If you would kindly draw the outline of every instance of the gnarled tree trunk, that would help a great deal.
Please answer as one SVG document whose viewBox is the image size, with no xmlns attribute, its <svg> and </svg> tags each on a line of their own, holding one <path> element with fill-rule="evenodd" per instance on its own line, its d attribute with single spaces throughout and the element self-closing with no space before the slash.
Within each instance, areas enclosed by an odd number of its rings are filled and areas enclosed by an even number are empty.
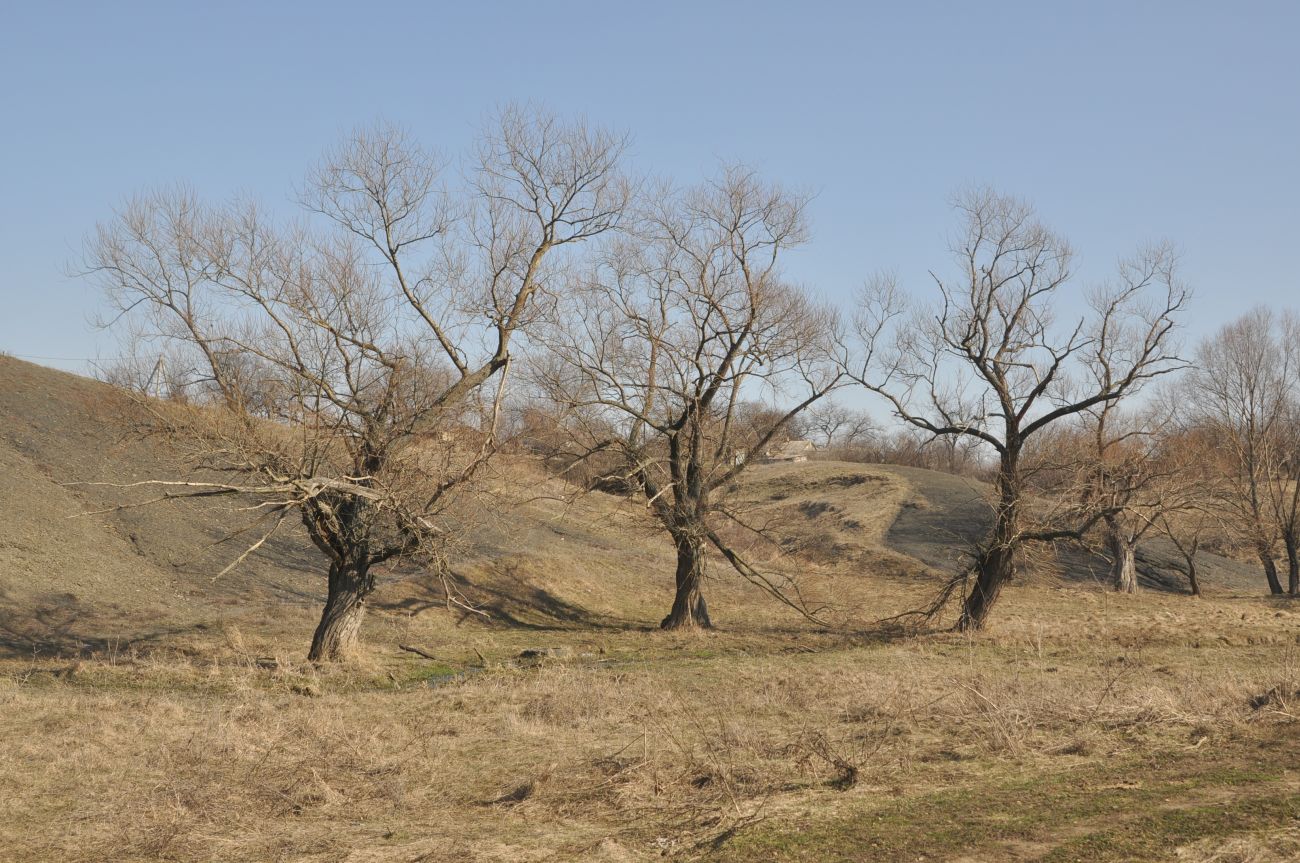
<svg viewBox="0 0 1300 863">
<path fill-rule="evenodd" d="M 991 608 L 996 601 L 1002 587 L 1014 574 L 1014 549 L 1005 545 L 999 545 L 987 550 L 979 556 L 975 569 L 977 582 L 965 599 L 957 627 L 960 632 L 981 629 Z"/>
<path fill-rule="evenodd" d="M 702 539 L 690 534 L 679 534 L 674 537 L 677 550 L 676 585 L 675 599 L 669 615 L 664 618 L 660 625 L 664 629 L 695 628 L 712 628 L 703 592 L 704 554 Z"/>
<path fill-rule="evenodd" d="M 1111 560 L 1111 574 L 1112 584 L 1116 592 L 1133 594 L 1137 592 L 1137 578 L 1135 556 L 1135 543 L 1131 542 L 1116 519 L 1108 518 L 1106 522 L 1107 528 L 1107 545 Z"/>
<path fill-rule="evenodd" d="M 1261 545 L 1257 550 L 1257 554 L 1262 565 L 1269 586 L 1270 594 L 1279 595 L 1285 593 L 1279 579 L 1277 567 L 1271 550 Z"/>
<path fill-rule="evenodd" d="M 957 627 L 960 632 L 981 629 L 1004 584 L 1015 576 L 1017 547 L 1019 542 L 1019 516 L 1020 480 L 1015 456 L 1004 456 L 998 481 L 999 499 L 993 528 L 988 541 L 977 557 L 975 564 L 976 583 L 965 599 Z"/>
<path fill-rule="evenodd" d="M 330 567 L 327 601 L 320 621 L 314 635 L 308 658 L 311 662 L 333 662 L 345 659 L 353 652 L 359 641 L 359 632 L 364 616 L 366 598 L 374 586 L 368 571 L 369 566 L 335 562 Z"/>
</svg>

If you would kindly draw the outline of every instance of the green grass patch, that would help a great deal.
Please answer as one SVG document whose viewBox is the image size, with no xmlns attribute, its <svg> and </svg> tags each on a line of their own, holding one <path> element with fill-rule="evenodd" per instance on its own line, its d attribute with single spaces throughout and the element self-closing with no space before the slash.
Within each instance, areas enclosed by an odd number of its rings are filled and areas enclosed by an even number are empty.
<svg viewBox="0 0 1300 863">
<path fill-rule="evenodd" d="M 762 860 L 781 861 L 908 861 L 938 859 L 983 849 L 998 858 L 1000 846 L 1044 847 L 1037 859 L 1054 862 L 1167 860 L 1169 849 L 1207 838 L 1293 825 L 1300 816 L 1300 795 L 1277 790 L 1287 758 L 1261 751 L 1258 763 L 1200 763 L 1189 757 L 1133 760 L 1084 771 L 1013 778 L 997 783 L 920 795 L 873 807 L 869 800 L 849 801 L 832 816 L 801 824 L 765 825 L 741 833 L 709 859 L 721 861 Z M 1008 853 L 1005 859 L 1025 859 Z"/>
</svg>

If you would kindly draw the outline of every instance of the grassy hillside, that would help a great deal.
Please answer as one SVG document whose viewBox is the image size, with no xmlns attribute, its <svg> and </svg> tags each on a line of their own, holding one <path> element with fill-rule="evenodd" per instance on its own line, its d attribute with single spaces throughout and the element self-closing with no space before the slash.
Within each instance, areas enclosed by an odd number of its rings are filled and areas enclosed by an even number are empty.
<svg viewBox="0 0 1300 863">
<path fill-rule="evenodd" d="M 654 627 L 671 602 L 672 550 L 637 506 L 600 494 L 573 499 L 524 461 L 502 462 L 454 564 L 455 583 L 488 617 L 447 609 L 439 583 L 420 572 L 387 573 L 364 631 L 366 655 L 348 668 L 316 669 L 301 662 L 323 593 L 319 559 L 301 537 L 289 535 L 230 575 L 212 578 L 239 550 L 212 544 L 239 523 L 218 506 L 148 507 L 79 517 L 123 499 L 115 489 L 67 483 L 172 476 L 184 466 L 164 441 L 142 435 L 132 403 L 103 385 L 4 358 L 0 362 L 0 709 L 0 861 L 639 861 L 643 860 L 1284 861 L 1300 856 L 1300 751 L 1294 723 L 1300 696 L 1300 606 L 1266 597 L 1252 572 L 1220 560 L 1206 565 L 1206 600 L 1190 600 L 1151 548 L 1148 590 L 1132 598 L 1108 593 L 1085 556 L 1068 557 L 1058 574 L 1032 574 L 1007 591 L 988 634 L 902 633 L 876 621 L 924 603 L 984 516 L 978 485 L 926 471 L 831 463 L 757 467 L 737 496 L 743 521 L 763 532 L 735 535 L 762 566 L 798 575 L 810 598 L 833 608 L 831 628 L 808 623 L 715 565 L 708 592 L 718 632 L 665 634 Z"/>
</svg>

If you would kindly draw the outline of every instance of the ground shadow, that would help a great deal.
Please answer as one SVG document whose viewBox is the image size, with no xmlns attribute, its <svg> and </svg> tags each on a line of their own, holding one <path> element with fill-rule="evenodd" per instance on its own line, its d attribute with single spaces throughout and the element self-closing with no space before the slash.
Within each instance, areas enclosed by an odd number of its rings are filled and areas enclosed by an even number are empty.
<svg viewBox="0 0 1300 863">
<path fill-rule="evenodd" d="M 19 609 L 8 603 L 0 604 L 0 658 L 65 657 L 89 658 L 115 654 L 159 643 L 168 638 L 202 629 L 203 624 L 178 626 L 145 628 L 129 631 L 105 632 L 109 627 L 95 611 L 72 593 L 48 593 L 39 596 Z"/>
<path fill-rule="evenodd" d="M 533 583 L 525 570 L 516 562 L 502 562 L 494 566 L 491 576 L 471 579 L 462 573 L 453 572 L 448 575 L 448 586 L 470 605 L 485 613 L 486 617 L 464 610 L 460 610 L 460 623 L 473 619 L 489 626 L 540 631 L 586 629 L 630 631 L 655 628 L 646 624 L 591 610 L 565 599 Z M 410 573 L 390 587 L 389 592 L 404 591 L 403 597 L 373 603 L 376 608 L 413 614 L 449 607 L 446 588 L 438 577 L 429 573 Z"/>
<path fill-rule="evenodd" d="M 982 484 L 969 479 L 927 470 L 895 466 L 887 468 L 907 480 L 922 498 L 905 503 L 886 534 L 886 542 L 889 547 L 915 558 L 930 567 L 945 572 L 950 572 L 963 562 L 963 556 L 991 527 L 992 515 Z"/>
</svg>

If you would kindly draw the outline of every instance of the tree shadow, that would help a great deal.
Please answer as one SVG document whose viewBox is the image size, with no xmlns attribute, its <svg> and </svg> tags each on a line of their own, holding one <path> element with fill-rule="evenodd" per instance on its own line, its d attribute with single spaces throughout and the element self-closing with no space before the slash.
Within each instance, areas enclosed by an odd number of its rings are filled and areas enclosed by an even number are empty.
<svg viewBox="0 0 1300 863">
<path fill-rule="evenodd" d="M 441 580 L 429 573 L 413 573 L 400 580 L 409 594 L 399 599 L 373 602 L 374 607 L 389 611 L 417 614 L 430 610 L 451 608 L 460 611 L 459 624 L 473 619 L 489 626 L 537 631 L 554 631 L 588 629 L 611 631 L 630 631 L 658 629 L 650 625 L 591 610 L 565 599 L 533 583 L 525 570 L 516 562 L 502 562 L 495 565 L 491 576 L 472 580 L 461 573 L 448 573 L 447 582 L 452 591 L 470 605 L 486 614 L 486 618 L 448 603 L 447 592 Z"/>
<path fill-rule="evenodd" d="M 105 634 L 102 617 L 73 593 L 45 593 L 20 609 L 10 603 L 0 604 L 0 658 L 69 657 L 88 658 L 118 653 L 145 645 L 154 644 L 168 637 L 192 631 L 201 627 L 191 626 L 160 627 L 127 634 Z"/>
</svg>

